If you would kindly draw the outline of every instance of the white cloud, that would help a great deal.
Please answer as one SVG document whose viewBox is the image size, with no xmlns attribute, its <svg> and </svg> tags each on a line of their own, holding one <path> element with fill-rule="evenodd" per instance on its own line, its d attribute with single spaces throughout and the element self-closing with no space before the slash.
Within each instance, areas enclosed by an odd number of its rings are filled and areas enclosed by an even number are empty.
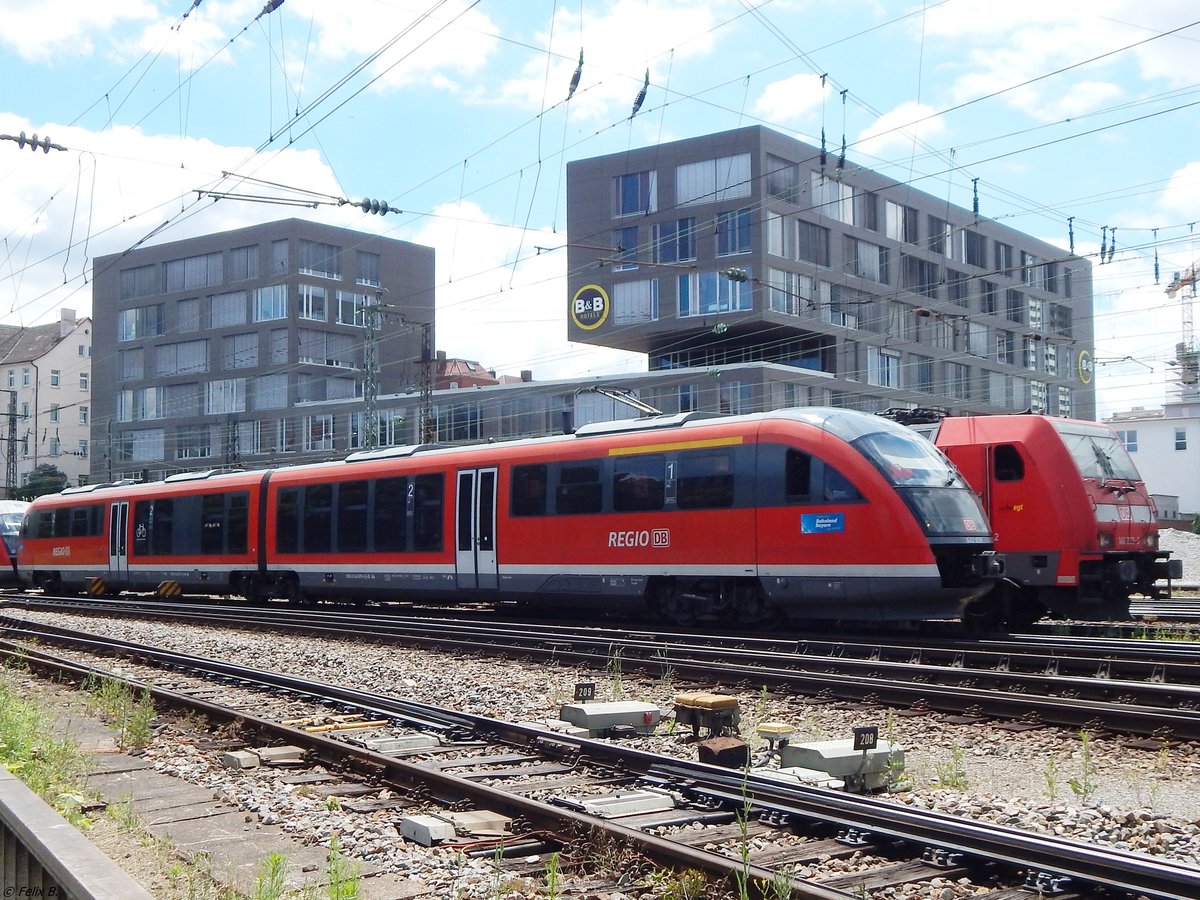
<svg viewBox="0 0 1200 900">
<path fill-rule="evenodd" d="M 927 141 L 941 134 L 946 129 L 942 118 L 934 115 L 935 109 L 925 104 L 908 101 L 901 104 L 878 118 L 858 136 L 854 149 L 858 153 L 870 156 L 883 157 L 894 151 L 909 149 L 916 140 Z"/>
<path fill-rule="evenodd" d="M 18 0 L 3 0 L 0 4 L 0 43 L 24 59 L 41 65 L 54 63 L 57 58 L 88 56 L 95 52 L 97 41 L 104 41 L 110 31 L 129 24 L 155 21 L 161 15 L 151 0 L 57 0 L 41 3 Z"/>
<path fill-rule="evenodd" d="M 645 356 L 567 343 L 566 255 L 563 235 L 546 230 L 527 231 L 497 222 L 473 203 L 442 205 L 408 238 L 437 250 L 437 328 L 439 348 L 454 356 L 472 359 L 503 374 L 515 374 L 522 369 L 532 369 L 535 379 L 542 381 L 608 372 L 645 371 Z M 537 247 L 562 249 L 539 252 Z"/>
<path fill-rule="evenodd" d="M 522 69 L 522 74 L 503 83 L 498 93 L 506 99 L 538 109 L 565 100 L 581 47 L 584 51 L 583 74 L 570 106 L 571 118 L 592 121 L 608 121 L 629 115 L 648 68 L 651 80 L 645 107 L 653 107 L 669 97 L 671 68 L 710 54 L 716 42 L 714 4 L 697 5 L 683 0 L 618 0 L 597 13 L 595 5 L 585 7 L 582 14 L 563 5 L 559 10 L 553 26 L 552 61 L 548 71 L 545 55 L 532 56 Z M 533 39 L 540 47 L 549 43 L 550 34 L 540 33 Z"/>
<path fill-rule="evenodd" d="M 819 107 L 832 91 L 831 87 L 823 82 L 818 74 L 798 74 L 788 78 L 768 84 L 754 106 L 755 113 L 767 121 L 783 124 L 794 124 Z"/>
</svg>

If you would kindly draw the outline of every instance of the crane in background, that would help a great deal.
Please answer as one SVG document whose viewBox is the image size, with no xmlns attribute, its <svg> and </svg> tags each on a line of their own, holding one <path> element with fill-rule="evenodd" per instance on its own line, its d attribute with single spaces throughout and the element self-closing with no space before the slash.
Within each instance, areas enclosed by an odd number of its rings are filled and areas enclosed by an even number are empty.
<svg viewBox="0 0 1200 900">
<path fill-rule="evenodd" d="M 1200 353 L 1196 350 L 1194 342 L 1193 303 L 1196 294 L 1197 272 L 1197 265 L 1194 263 L 1182 272 L 1176 272 L 1166 289 L 1167 296 L 1173 298 L 1181 291 L 1185 291 L 1180 299 L 1182 318 L 1182 341 L 1178 344 L 1176 356 L 1180 374 L 1180 382 L 1188 391 L 1195 392 L 1196 386 L 1200 381 Z"/>
</svg>

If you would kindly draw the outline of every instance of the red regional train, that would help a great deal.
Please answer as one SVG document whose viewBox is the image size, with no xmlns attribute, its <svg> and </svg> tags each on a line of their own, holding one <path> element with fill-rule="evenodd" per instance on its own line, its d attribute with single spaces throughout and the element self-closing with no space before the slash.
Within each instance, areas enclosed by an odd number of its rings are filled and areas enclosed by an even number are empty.
<svg viewBox="0 0 1200 900">
<path fill-rule="evenodd" d="M 971 417 L 935 417 L 936 421 L 912 425 L 948 456 L 979 495 L 996 535 L 996 549 L 1005 556 L 1005 577 L 983 598 L 969 604 L 967 619 L 981 625 L 1006 623 L 1010 628 L 1024 627 L 1049 612 L 1059 616 L 1088 619 L 1128 619 L 1130 595 L 1138 594 L 1156 598 L 1169 594 L 1169 581 L 1182 577 L 1182 561 L 1159 549 L 1155 506 L 1132 459 L 1111 427 L 1099 423 L 1026 414 Z"/>
<path fill-rule="evenodd" d="M 19 540 L 19 533 L 24 514 L 29 506 L 28 502 L 13 500 L 0 500 L 0 550 L 3 558 L 0 562 L 0 587 L 13 587 L 20 584 L 17 566 L 16 550 Z"/>
<path fill-rule="evenodd" d="M 732 417 L 688 413 L 583 426 L 572 435 L 465 446 L 420 445 L 357 453 L 340 462 L 257 471 L 185 473 L 157 482 L 85 486 L 36 499 L 24 520 L 18 566 L 24 580 L 48 591 L 234 593 L 254 599 L 283 598 L 532 600 L 577 606 L 642 606 L 674 622 L 760 623 L 777 619 L 906 620 L 959 618 L 967 602 L 987 592 L 1003 565 L 992 549 L 991 529 L 975 493 L 928 441 L 893 421 L 844 409 L 807 408 Z"/>
</svg>

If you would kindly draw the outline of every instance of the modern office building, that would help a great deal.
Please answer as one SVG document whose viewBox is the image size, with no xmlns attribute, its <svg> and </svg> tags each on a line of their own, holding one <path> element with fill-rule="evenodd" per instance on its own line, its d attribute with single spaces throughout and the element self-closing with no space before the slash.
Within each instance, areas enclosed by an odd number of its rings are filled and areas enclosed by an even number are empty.
<svg viewBox="0 0 1200 900">
<path fill-rule="evenodd" d="M 93 267 L 93 311 L 97 352 L 93 360 L 95 382 L 106 387 L 94 393 L 92 478 L 157 478 L 181 470 L 243 464 L 252 467 L 327 457 L 336 448 L 364 446 L 364 409 L 370 396 L 420 391 L 432 341 L 434 314 L 434 250 L 426 247 L 301 220 L 292 219 L 99 257 Z M 337 418 L 322 409 L 329 401 L 357 399 L 355 413 Z M 391 443 L 391 423 L 384 421 L 384 443 Z M 378 372 L 368 386 L 368 369 Z"/>
<path fill-rule="evenodd" d="M 92 320 L 78 317 L 73 309 L 61 309 L 59 322 L 29 327 L 0 325 L 0 413 L 0 446 L 3 450 L 3 497 L 9 498 L 28 481 L 30 474 L 41 465 L 53 466 L 66 476 L 67 484 L 73 486 L 87 482 L 90 459 L 90 428 L 93 415 L 92 382 Z"/>
<path fill-rule="evenodd" d="M 828 403 L 873 411 L 893 406 L 937 406 L 956 413 L 1023 410 L 1094 419 L 1091 269 L 1088 261 L 968 210 L 758 126 L 568 163 L 567 174 L 569 251 L 568 339 L 648 354 L 651 373 L 680 368 L 717 374 L 731 366 L 764 361 L 784 367 L 781 377 L 791 388 L 752 395 L 748 380 L 718 396 L 718 409 L 747 411 L 785 403 Z M 680 396 L 659 398 L 667 412 L 698 408 L 689 383 L 680 383 Z"/>
</svg>

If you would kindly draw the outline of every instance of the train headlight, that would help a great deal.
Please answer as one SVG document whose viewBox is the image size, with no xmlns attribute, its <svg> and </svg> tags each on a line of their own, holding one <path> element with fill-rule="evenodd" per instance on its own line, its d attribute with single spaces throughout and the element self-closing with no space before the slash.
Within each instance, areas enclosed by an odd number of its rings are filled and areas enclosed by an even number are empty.
<svg viewBox="0 0 1200 900">
<path fill-rule="evenodd" d="M 1109 532 L 1098 532 L 1098 544 L 1101 549 L 1107 549 L 1112 547 L 1114 543 L 1113 535 Z"/>
<path fill-rule="evenodd" d="M 1157 549 L 1159 542 L 1159 537 L 1157 533 L 1150 533 L 1145 536 L 1145 546 L 1151 549 Z"/>
</svg>

